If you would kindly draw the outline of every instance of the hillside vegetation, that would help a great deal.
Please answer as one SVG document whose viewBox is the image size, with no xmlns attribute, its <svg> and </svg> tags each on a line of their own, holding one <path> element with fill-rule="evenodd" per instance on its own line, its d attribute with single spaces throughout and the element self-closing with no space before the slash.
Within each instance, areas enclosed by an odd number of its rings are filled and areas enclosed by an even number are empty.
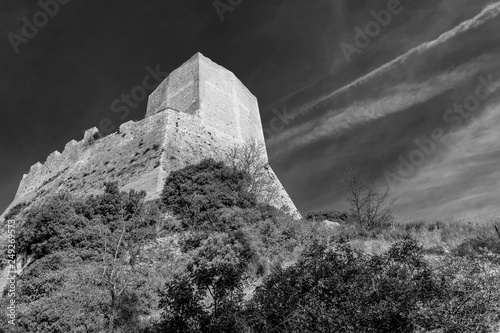
<svg viewBox="0 0 500 333">
<path fill-rule="evenodd" d="M 357 191 L 358 199 L 366 198 L 365 193 L 385 201 L 375 212 L 369 205 L 345 213 L 332 211 L 310 213 L 303 220 L 295 220 L 285 212 L 259 201 L 254 181 L 248 171 L 209 159 L 169 174 L 160 200 L 145 202 L 145 192 L 120 192 L 116 183 L 106 183 L 103 194 L 80 198 L 64 192 L 8 215 L 22 221 L 17 240 L 17 252 L 30 260 L 17 279 L 16 326 L 8 324 L 9 318 L 3 314 L 0 331 L 44 333 L 89 332 L 137 332 L 148 333 L 171 332 L 353 332 L 497 332 L 500 327 L 500 236 L 495 234 L 494 223 L 414 222 L 401 223 L 392 219 L 389 202 L 374 192 Z M 10 301 L 5 290 L 0 305 L 5 309 Z M 323 220 L 340 223 L 333 226 Z"/>
</svg>

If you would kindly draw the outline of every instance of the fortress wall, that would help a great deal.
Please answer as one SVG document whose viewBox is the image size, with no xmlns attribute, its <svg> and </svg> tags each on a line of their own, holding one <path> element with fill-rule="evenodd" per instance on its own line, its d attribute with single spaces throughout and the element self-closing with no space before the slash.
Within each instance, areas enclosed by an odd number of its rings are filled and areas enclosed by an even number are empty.
<svg viewBox="0 0 500 333">
<path fill-rule="evenodd" d="M 101 192 L 105 182 L 117 181 L 122 190 L 134 189 L 146 191 L 148 200 L 159 198 L 166 178 L 172 172 L 210 157 L 217 158 L 234 145 L 243 143 L 246 139 L 255 138 L 264 144 L 264 139 L 257 100 L 233 73 L 214 63 L 200 54 L 197 54 L 168 77 L 149 98 L 147 114 L 143 120 L 136 122 L 130 121 L 121 125 L 118 132 L 102 138 L 97 137 L 98 130 L 93 128 L 85 132 L 84 138 L 79 142 L 72 140 L 65 147 L 62 153 L 56 152 L 52 153 L 43 164 L 37 163 L 31 167 L 30 172 L 24 176 L 19 186 L 14 202 L 18 203 L 34 198 L 39 199 L 62 190 L 68 190 L 77 195 L 87 195 Z M 280 190 L 280 197 L 274 206 L 286 205 L 296 212 L 294 205 L 271 168 L 269 167 L 270 176 Z"/>
<path fill-rule="evenodd" d="M 267 170 L 270 178 L 272 178 L 274 183 L 277 188 L 277 197 L 274 198 L 268 203 L 278 208 L 282 207 L 289 210 L 290 214 L 296 218 L 300 220 L 301 216 L 298 210 L 283 186 L 279 180 L 279 179 L 270 166 L 269 166 Z"/>
<path fill-rule="evenodd" d="M 136 189 L 147 189 L 156 184 L 157 175 L 160 164 L 161 148 L 165 133 L 165 119 L 161 114 L 138 122 L 128 122 L 120 126 L 119 132 L 96 140 L 92 139 L 97 129 L 92 129 L 87 131 L 83 140 L 79 142 L 72 141 L 67 144 L 62 154 L 53 153 L 44 164 L 35 164 L 27 175 L 23 179 L 19 187 L 16 197 L 17 201 L 34 191 L 41 196 L 46 193 L 53 193 L 61 189 L 67 189 L 76 193 L 85 194 L 97 193 L 102 189 L 104 182 L 117 181 L 122 186 L 132 182 L 139 183 Z"/>
<path fill-rule="evenodd" d="M 217 129 L 199 122 L 199 117 L 180 112 L 170 112 L 166 114 L 166 132 L 161 159 L 162 166 L 157 184 L 157 191 L 158 195 L 161 193 L 166 179 L 171 172 L 199 162 L 206 158 L 211 158 L 218 159 L 230 147 L 235 143 L 233 138 Z"/>
<path fill-rule="evenodd" d="M 16 194 L 16 198 L 21 197 L 43 186 L 47 183 L 56 178 L 76 162 L 82 152 L 93 139 L 94 134 L 99 131 L 95 127 L 86 131 L 82 140 L 78 142 L 73 140 L 66 144 L 62 154 L 57 151 L 50 154 L 43 164 L 39 162 L 32 166 L 28 174 L 24 175 Z"/>
<path fill-rule="evenodd" d="M 245 138 L 253 137 L 263 143 L 265 143 L 259 107 L 257 99 L 243 84 L 232 72 L 232 80 L 237 81 L 233 83 L 235 93 L 235 97 L 238 102 L 237 106 L 240 114 L 239 120 L 241 125 L 242 135 Z"/>
<path fill-rule="evenodd" d="M 123 190 L 133 189 L 147 191 L 147 199 L 157 198 L 161 193 L 166 178 L 170 172 L 210 157 L 216 158 L 236 143 L 232 137 L 216 128 L 201 123 L 197 116 L 167 109 L 137 122 L 130 121 L 121 125 L 118 132 L 99 139 L 92 139 L 97 130 L 94 128 L 87 131 L 83 140 L 69 142 L 62 153 L 55 152 L 49 156 L 44 164 L 39 163 L 35 164 L 21 182 L 16 197 L 16 202 L 20 202 L 29 195 L 41 196 L 65 189 L 77 194 L 89 194 L 101 192 L 104 182 L 117 181 Z"/>
<path fill-rule="evenodd" d="M 31 166 L 28 174 L 24 174 L 17 191 L 15 197 L 16 198 L 23 196 L 40 186 L 41 182 L 40 178 L 37 176 L 41 173 L 42 165 L 39 161 L 37 163 Z"/>
<path fill-rule="evenodd" d="M 193 114 L 199 109 L 199 70 L 198 59 L 202 55 L 198 53 L 180 67 L 172 72 L 156 89 L 149 97 L 148 102 L 146 117 L 168 108 L 188 113 Z"/>
</svg>

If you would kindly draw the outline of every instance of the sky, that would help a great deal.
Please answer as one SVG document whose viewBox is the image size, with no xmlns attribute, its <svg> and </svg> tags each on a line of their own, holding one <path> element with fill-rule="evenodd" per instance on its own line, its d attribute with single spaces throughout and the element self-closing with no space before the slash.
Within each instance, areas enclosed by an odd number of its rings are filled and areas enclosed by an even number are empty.
<svg viewBox="0 0 500 333">
<path fill-rule="evenodd" d="M 397 214 L 405 218 L 467 217 L 499 213 L 500 181 L 500 91 L 495 83 L 500 81 L 500 2 L 493 0 L 224 0 L 101 1 L 61 0 L 56 9 L 54 0 L 30 1 L 0 1 L 0 105 L 1 111 L 0 152 L 0 211 L 8 206 L 24 173 L 55 150 L 61 151 L 71 139 L 81 140 L 84 130 L 98 125 L 103 118 L 109 118 L 116 127 L 125 121 L 143 119 L 147 101 L 139 103 L 124 120 L 110 110 L 112 102 L 141 83 L 149 68 L 160 68 L 162 72 L 171 72 L 198 51 L 233 72 L 258 99 L 271 165 L 301 212 L 345 208 L 345 198 L 338 181 L 348 165 L 372 177 L 377 185 L 390 188 L 391 195 L 397 199 Z M 45 21 L 39 12 L 48 3 L 53 15 Z M 36 34 L 24 26 L 39 19 Z"/>
</svg>

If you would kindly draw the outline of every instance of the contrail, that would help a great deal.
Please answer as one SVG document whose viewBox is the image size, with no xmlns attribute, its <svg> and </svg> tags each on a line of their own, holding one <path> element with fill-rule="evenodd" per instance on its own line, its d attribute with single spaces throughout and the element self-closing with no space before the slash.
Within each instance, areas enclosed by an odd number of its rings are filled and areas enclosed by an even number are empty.
<svg viewBox="0 0 500 333">
<path fill-rule="evenodd" d="M 479 14 L 472 18 L 461 23 L 453 29 L 441 34 L 437 39 L 422 44 L 410 50 L 406 53 L 385 64 L 371 72 L 357 79 L 349 84 L 319 98 L 296 109 L 292 112 L 292 116 L 295 117 L 299 114 L 307 113 L 309 110 L 320 104 L 325 102 L 357 85 L 361 84 L 403 63 L 412 56 L 422 53 L 447 41 L 464 32 L 481 25 L 485 22 L 499 16 L 500 12 L 500 1 L 485 7 Z"/>
</svg>

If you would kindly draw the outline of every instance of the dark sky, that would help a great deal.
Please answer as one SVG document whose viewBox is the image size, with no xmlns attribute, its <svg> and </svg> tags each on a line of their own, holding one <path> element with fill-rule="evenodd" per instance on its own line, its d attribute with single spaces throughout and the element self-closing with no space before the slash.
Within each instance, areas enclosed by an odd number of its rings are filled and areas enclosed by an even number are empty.
<svg viewBox="0 0 500 333">
<path fill-rule="evenodd" d="M 0 1 L 0 105 L 2 112 L 0 139 L 0 211 L 11 202 L 22 176 L 37 161 L 43 162 L 55 149 L 62 151 L 67 141 L 82 139 L 82 131 L 98 125 L 102 118 L 110 118 L 116 126 L 129 120 L 142 119 L 147 103 L 142 101 L 124 120 L 110 110 L 112 102 L 142 82 L 147 66 L 171 72 L 198 51 L 233 72 L 258 98 L 264 128 L 271 129 L 271 124 L 281 124 L 274 132 L 265 130 L 273 167 L 301 211 L 342 207 L 343 195 L 335 182 L 348 163 L 370 173 L 383 186 L 389 173 L 397 172 L 401 158 L 406 159 L 416 150 L 415 139 L 426 140 L 435 129 L 442 129 L 444 139 L 408 177 L 391 182 L 392 193 L 398 197 L 401 216 L 458 216 L 493 213 L 499 206 L 500 183 L 498 163 L 500 156 L 498 93 L 494 92 L 480 104 L 472 116 L 455 128 L 442 118 L 449 108 L 473 95 L 481 77 L 500 79 L 500 6 L 492 0 L 401 0 L 398 9 L 361 49 L 346 58 L 340 45 L 354 45 L 355 28 L 364 29 L 373 18 L 373 13 L 387 10 L 395 0 L 243 0 L 220 18 L 211 0 L 94 1 L 68 0 L 26 44 L 20 44 L 17 55 L 9 40 L 9 33 L 20 34 L 24 24 L 23 17 L 31 22 L 41 7 L 36 1 Z M 273 120 L 275 113 L 285 111 L 291 115 L 284 125 Z"/>
</svg>

